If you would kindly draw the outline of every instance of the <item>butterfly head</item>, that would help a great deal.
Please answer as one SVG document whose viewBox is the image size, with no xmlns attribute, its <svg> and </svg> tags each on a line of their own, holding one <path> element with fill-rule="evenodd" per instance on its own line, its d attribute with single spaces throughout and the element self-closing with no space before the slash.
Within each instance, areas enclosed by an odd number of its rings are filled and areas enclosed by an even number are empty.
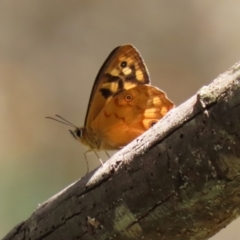
<svg viewBox="0 0 240 240">
<path fill-rule="evenodd" d="M 68 126 L 70 126 L 74 128 L 74 130 L 69 130 L 69 131 L 74 138 L 79 141 L 83 144 L 91 148 L 98 148 L 98 141 L 94 141 L 94 144 L 90 139 L 92 135 L 88 133 L 87 129 L 84 127 L 79 128 L 64 118 L 59 115 L 55 115 L 56 117 L 57 118 L 49 117 L 45 117 L 47 118 L 59 122 Z"/>
<path fill-rule="evenodd" d="M 50 117 L 46 117 L 46 118 L 54 120 L 61 123 L 75 128 L 75 130 L 69 130 L 69 131 L 73 137 L 77 140 L 81 141 L 81 138 L 82 140 L 84 135 L 85 129 L 84 127 L 81 128 L 77 127 L 73 124 L 64 118 L 59 115 L 55 115 L 56 117 L 57 118 Z"/>
<path fill-rule="evenodd" d="M 82 137 L 83 138 L 85 128 L 84 130 L 84 128 L 80 128 L 76 127 L 75 130 L 69 130 L 69 131 L 73 137 L 77 140 L 81 141 Z"/>
<path fill-rule="evenodd" d="M 79 141 L 84 145 L 91 149 L 99 149 L 99 145 L 97 140 L 93 137 L 95 136 L 90 134 L 89 133 L 85 127 L 80 128 L 76 127 L 75 130 L 69 130 L 69 131 L 74 138 Z"/>
</svg>

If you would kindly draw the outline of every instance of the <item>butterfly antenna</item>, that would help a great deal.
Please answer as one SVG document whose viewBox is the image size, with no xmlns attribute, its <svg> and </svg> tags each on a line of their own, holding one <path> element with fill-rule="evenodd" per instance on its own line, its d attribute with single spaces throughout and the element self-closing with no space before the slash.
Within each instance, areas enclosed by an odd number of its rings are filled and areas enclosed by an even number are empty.
<svg viewBox="0 0 240 240">
<path fill-rule="evenodd" d="M 61 120 L 51 117 L 45 117 L 47 118 L 61 123 L 66 125 L 71 126 L 75 128 L 77 128 L 75 125 L 70 122 L 59 115 L 54 115 L 57 117 L 61 119 Z M 62 120 L 64 121 L 61 121 Z"/>
<path fill-rule="evenodd" d="M 56 114 L 55 116 L 61 119 L 70 125 L 76 128 L 78 128 L 76 126 L 64 118 L 59 115 Z"/>
</svg>

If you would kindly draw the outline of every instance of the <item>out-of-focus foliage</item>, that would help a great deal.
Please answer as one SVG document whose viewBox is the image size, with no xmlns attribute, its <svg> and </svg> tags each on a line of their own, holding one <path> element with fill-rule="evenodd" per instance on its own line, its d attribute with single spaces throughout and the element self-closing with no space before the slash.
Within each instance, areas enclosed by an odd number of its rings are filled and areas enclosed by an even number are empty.
<svg viewBox="0 0 240 240">
<path fill-rule="evenodd" d="M 79 126 L 83 124 L 88 101 L 94 79 L 101 65 L 112 49 L 120 44 L 133 43 L 142 54 L 149 69 L 153 84 L 165 90 L 170 98 L 178 105 L 187 99 L 203 86 L 240 59 L 240 33 L 239 29 L 240 17 L 240 2 L 219 0 L 185 1 L 96 1 L 61 1 L 1 0 L 0 5 L 0 239 L 15 225 L 28 217 L 39 204 L 85 174 L 86 166 L 83 156 L 85 149 L 71 138 L 67 131 L 67 127 L 43 118 L 48 115 L 60 114 Z M 238 219 L 212 239 L 216 240 L 240 238 L 240 230 L 233 225 L 240 224 Z M 100 164 L 94 155 L 88 154 L 91 169 Z"/>
</svg>

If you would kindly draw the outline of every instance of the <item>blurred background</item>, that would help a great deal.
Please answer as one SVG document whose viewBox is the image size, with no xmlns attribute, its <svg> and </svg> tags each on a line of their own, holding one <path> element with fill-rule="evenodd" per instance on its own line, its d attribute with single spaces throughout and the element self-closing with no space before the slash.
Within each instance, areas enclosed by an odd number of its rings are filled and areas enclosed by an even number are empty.
<svg viewBox="0 0 240 240">
<path fill-rule="evenodd" d="M 141 1 L 137 0 L 107 1 L 92 0 L 88 1 L 62 1 L 0 0 L 0 107 L 1 111 L 0 124 L 0 239 L 18 223 L 26 218 L 37 208 L 37 204 L 41 203 L 82 176 L 86 173 L 86 164 L 82 155 L 86 149 L 73 139 L 68 132 L 68 127 L 46 119 L 45 116 L 52 116 L 57 113 L 79 126 L 83 125 L 89 97 L 96 74 L 109 53 L 117 46 L 127 43 L 135 45 L 141 53 L 148 67 L 153 84 L 166 91 L 169 97 L 178 105 L 196 93 L 202 86 L 206 85 L 240 59 L 240 32 L 239 28 L 240 18 L 240 2 L 236 0 L 169 1 Z M 213 240 L 240 239 L 240 218 L 212 238 Z M 94 169 L 99 163 L 94 154 L 88 154 L 90 168 Z"/>
</svg>

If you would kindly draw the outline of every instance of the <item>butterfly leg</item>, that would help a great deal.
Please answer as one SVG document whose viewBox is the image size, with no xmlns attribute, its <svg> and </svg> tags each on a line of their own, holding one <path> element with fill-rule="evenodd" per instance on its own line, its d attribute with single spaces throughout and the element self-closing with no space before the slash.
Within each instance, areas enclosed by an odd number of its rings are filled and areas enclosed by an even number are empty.
<svg viewBox="0 0 240 240">
<path fill-rule="evenodd" d="M 87 174 L 89 171 L 89 165 L 86 154 L 92 150 L 86 150 L 88 151 L 84 152 L 84 155 L 87 166 Z"/>
<path fill-rule="evenodd" d="M 105 151 L 106 155 L 110 158 L 111 157 L 105 149 Z"/>
<path fill-rule="evenodd" d="M 101 164 L 103 165 L 104 164 L 100 157 L 94 149 L 95 154 L 98 158 Z"/>
</svg>

